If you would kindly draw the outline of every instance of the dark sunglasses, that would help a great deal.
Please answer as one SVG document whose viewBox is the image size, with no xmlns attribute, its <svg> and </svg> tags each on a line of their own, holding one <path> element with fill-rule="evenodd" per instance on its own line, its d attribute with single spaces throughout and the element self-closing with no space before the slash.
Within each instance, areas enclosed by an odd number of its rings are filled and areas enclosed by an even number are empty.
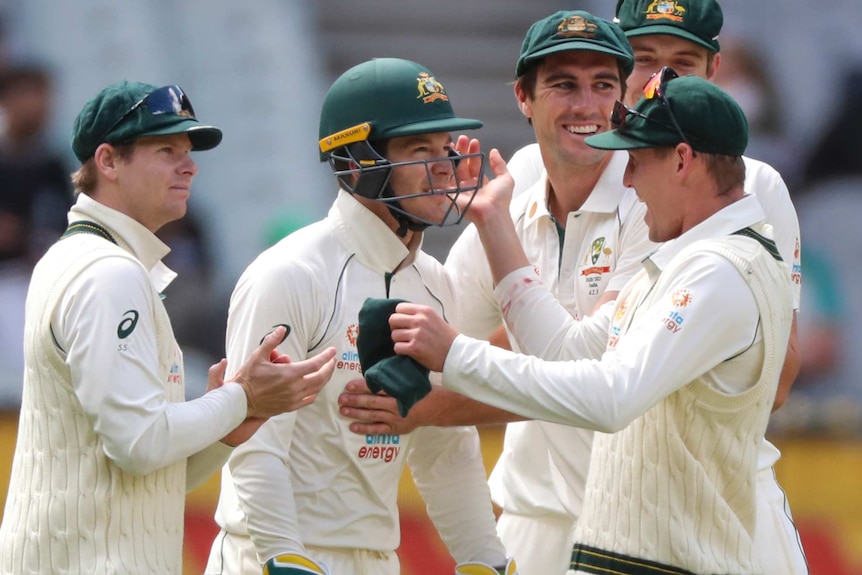
<svg viewBox="0 0 862 575">
<path fill-rule="evenodd" d="M 105 131 L 100 141 L 104 141 L 108 135 L 137 109 L 144 106 L 152 116 L 168 114 L 186 117 L 192 119 L 196 119 L 191 102 L 181 88 L 175 85 L 169 85 L 154 90 L 136 102 Z"/>
<path fill-rule="evenodd" d="M 664 86 L 669 81 L 680 76 L 670 67 L 664 66 L 660 71 L 652 75 L 645 85 L 643 91 L 645 99 L 649 100 L 658 98 L 662 106 L 667 109 L 672 127 L 649 117 L 617 101 L 614 106 L 611 117 L 611 124 L 614 129 L 622 128 L 626 124 L 627 116 L 636 116 L 674 131 L 679 135 L 682 141 L 692 148 L 692 156 L 697 156 L 688 139 L 680 127 L 673 113 L 671 106 L 664 93 Z"/>
</svg>

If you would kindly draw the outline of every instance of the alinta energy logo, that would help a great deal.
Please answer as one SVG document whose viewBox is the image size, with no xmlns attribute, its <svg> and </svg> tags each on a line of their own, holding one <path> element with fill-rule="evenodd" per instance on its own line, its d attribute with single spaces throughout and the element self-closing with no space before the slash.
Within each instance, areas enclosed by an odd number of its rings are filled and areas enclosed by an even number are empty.
<svg viewBox="0 0 862 575">
<path fill-rule="evenodd" d="M 350 323 L 345 330 L 345 336 L 351 349 L 343 352 L 336 364 L 336 369 L 346 371 L 354 371 L 360 373 L 362 372 L 358 354 L 356 351 L 356 344 L 359 333 L 359 328 L 357 323 Z"/>
<path fill-rule="evenodd" d="M 693 297 L 691 292 L 686 289 L 678 289 L 671 296 L 671 302 L 675 309 L 670 310 L 667 317 L 662 318 L 662 322 L 664 323 L 668 330 L 675 334 L 681 330 L 685 317 L 680 311 L 691 303 Z"/>
<path fill-rule="evenodd" d="M 389 463 L 396 459 L 400 451 L 400 435 L 384 434 L 378 435 L 365 435 L 365 442 L 367 444 L 360 447 L 357 453 L 357 458 L 368 460 L 377 460 Z"/>
</svg>

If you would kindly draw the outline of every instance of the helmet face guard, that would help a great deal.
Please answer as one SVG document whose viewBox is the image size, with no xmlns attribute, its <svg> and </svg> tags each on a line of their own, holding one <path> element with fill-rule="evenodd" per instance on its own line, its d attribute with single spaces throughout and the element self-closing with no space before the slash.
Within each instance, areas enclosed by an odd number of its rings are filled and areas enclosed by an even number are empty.
<svg viewBox="0 0 862 575">
<path fill-rule="evenodd" d="M 408 229 L 423 229 L 430 225 L 442 226 L 459 223 L 481 183 L 465 188 L 454 179 L 449 187 L 442 189 L 435 187 L 431 164 L 450 161 L 454 172 L 460 158 L 453 150 L 444 157 L 394 163 L 385 158 L 375 146 L 399 137 L 423 134 L 443 133 L 480 128 L 482 121 L 456 116 L 443 85 L 430 70 L 417 63 L 397 58 L 379 58 L 362 63 L 344 72 L 330 87 L 322 106 L 319 133 L 320 161 L 327 161 L 343 189 L 357 196 L 386 203 L 402 227 L 397 232 L 400 236 Z M 423 164 L 428 181 L 421 193 L 398 196 L 390 185 L 392 169 Z M 403 201 L 430 194 L 445 196 L 449 199 L 448 208 L 438 221 L 427 221 L 410 213 L 403 208 Z M 467 202 L 455 200 L 465 193 L 470 195 Z M 478 153 L 470 157 L 479 157 L 484 171 L 484 154 Z"/>
<path fill-rule="evenodd" d="M 444 188 L 435 187 L 431 171 L 432 164 L 443 162 L 450 162 L 453 173 L 457 174 L 457 168 L 460 161 L 467 158 L 480 158 L 481 162 L 480 174 L 484 173 L 485 154 L 481 152 L 462 156 L 453 150 L 445 157 L 399 162 L 392 162 L 379 154 L 370 142 L 362 141 L 343 146 L 331 152 L 329 156 L 329 163 L 342 188 L 352 194 L 384 203 L 391 210 L 425 226 L 443 226 L 456 225 L 460 223 L 481 186 L 481 177 L 475 185 L 465 186 L 458 182 L 457 175 L 453 178 L 452 185 Z M 397 196 L 389 185 L 393 168 L 421 165 L 425 168 L 428 188 L 421 192 Z M 404 209 L 400 203 L 404 200 L 424 197 L 430 195 L 446 196 L 448 203 L 447 208 L 438 220 L 434 221 L 420 217 Z M 465 193 L 467 201 L 460 206 L 457 201 Z"/>
</svg>

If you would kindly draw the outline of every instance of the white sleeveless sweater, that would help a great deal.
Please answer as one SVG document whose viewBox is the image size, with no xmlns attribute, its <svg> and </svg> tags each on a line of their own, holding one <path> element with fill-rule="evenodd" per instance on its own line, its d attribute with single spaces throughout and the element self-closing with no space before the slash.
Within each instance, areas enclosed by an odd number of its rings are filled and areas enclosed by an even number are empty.
<svg viewBox="0 0 862 575">
<path fill-rule="evenodd" d="M 765 353 L 758 383 L 740 395 L 724 395 L 700 379 L 693 381 L 654 406 L 625 429 L 615 434 L 596 433 L 583 513 L 577 527 L 576 542 L 589 547 L 674 566 L 699 574 L 748 574 L 761 572 L 753 546 L 755 523 L 755 473 L 757 450 L 766 428 L 786 350 L 792 314 L 785 270 L 756 242 L 740 236 L 697 242 L 681 252 L 663 273 L 641 307 L 645 308 L 667 290 L 662 282 L 690 252 L 713 251 L 733 262 L 750 286 L 759 307 Z M 642 281 L 634 289 L 649 289 L 648 281 Z M 626 313 L 635 313 L 634 305 Z"/>
<path fill-rule="evenodd" d="M 141 263 L 123 249 L 99 237 L 82 234 L 63 239 L 53 246 L 34 270 L 26 306 L 24 387 L 18 434 L 0 539 L 0 574 L 138 574 L 181 575 L 186 468 L 184 460 L 142 477 L 123 471 L 106 457 L 101 440 L 94 432 L 73 390 L 70 371 L 52 338 L 50 323 L 53 311 L 69 283 L 90 264 L 102 258 L 120 257 Z M 154 286 L 152 296 L 162 379 L 167 382 L 170 368 L 180 353 L 166 311 Z M 183 385 L 166 385 L 169 401 L 183 401 Z M 96 370 L 100 366 L 84 366 Z"/>
</svg>

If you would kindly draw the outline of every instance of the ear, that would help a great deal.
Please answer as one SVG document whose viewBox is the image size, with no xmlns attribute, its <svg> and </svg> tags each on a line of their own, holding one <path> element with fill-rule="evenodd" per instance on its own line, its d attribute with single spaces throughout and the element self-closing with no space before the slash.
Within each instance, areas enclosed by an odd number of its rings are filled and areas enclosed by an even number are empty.
<svg viewBox="0 0 862 575">
<path fill-rule="evenodd" d="M 521 81 L 516 81 L 514 85 L 514 94 L 520 111 L 526 118 L 531 119 L 532 113 L 530 104 L 526 94 L 521 85 Z"/>
<path fill-rule="evenodd" d="M 717 72 L 720 66 L 721 60 L 721 53 L 716 53 L 712 56 L 713 60 L 709 75 L 705 78 L 711 82 L 714 82 Z"/>
<path fill-rule="evenodd" d="M 692 149 L 688 144 L 682 143 L 677 144 L 673 153 L 673 157 L 676 164 L 676 174 L 684 177 L 691 171 L 694 158 L 694 154 Z"/>
<path fill-rule="evenodd" d="M 118 176 L 117 171 L 118 165 L 121 161 L 116 149 L 112 145 L 107 143 L 103 143 L 98 146 L 94 155 L 94 161 L 98 172 L 104 177 L 110 180 L 115 180 Z"/>
</svg>

